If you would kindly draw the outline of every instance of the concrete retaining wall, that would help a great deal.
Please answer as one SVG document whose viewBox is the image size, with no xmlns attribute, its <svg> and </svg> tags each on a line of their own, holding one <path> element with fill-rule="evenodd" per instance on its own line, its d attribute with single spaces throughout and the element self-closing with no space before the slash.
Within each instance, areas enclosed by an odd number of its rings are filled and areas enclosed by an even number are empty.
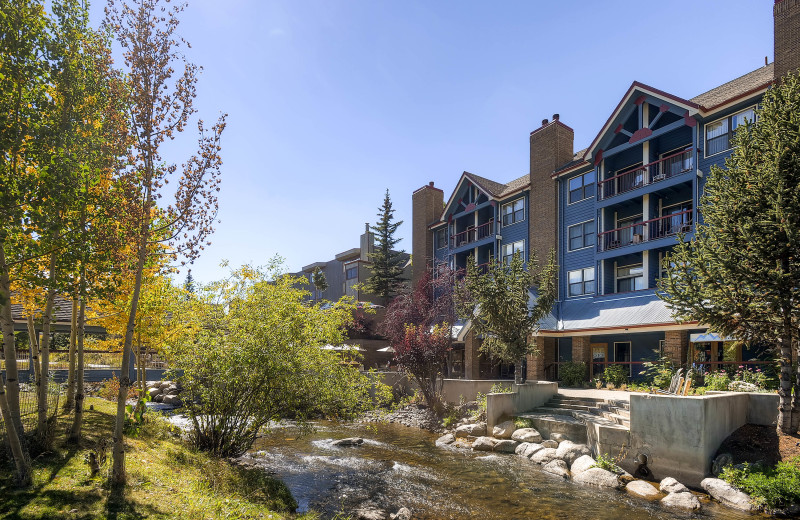
<svg viewBox="0 0 800 520">
<path fill-rule="evenodd" d="M 478 393 L 487 394 L 491 389 L 493 385 L 498 384 L 506 388 L 513 388 L 513 381 L 507 380 L 479 380 L 457 379 L 445 379 L 442 392 L 444 401 L 453 404 L 458 404 L 462 398 L 466 402 L 475 401 Z"/>
<path fill-rule="evenodd" d="M 558 386 L 556 382 L 538 381 L 530 381 L 522 385 L 512 385 L 513 393 L 493 393 L 487 394 L 487 427 L 490 432 L 503 416 L 514 416 L 541 406 L 552 398 L 558 392 Z"/>
<path fill-rule="evenodd" d="M 648 456 L 648 467 L 657 481 L 670 475 L 689 486 L 699 487 L 700 481 L 710 473 L 712 458 L 722 442 L 737 429 L 747 423 L 768 424 L 774 422 L 777 411 L 777 395 L 726 392 L 701 396 L 678 396 L 643 394 L 631 394 L 630 400 L 631 422 L 631 443 L 630 452 L 621 465 L 629 471 L 636 470 L 634 459 L 640 452 Z"/>
</svg>

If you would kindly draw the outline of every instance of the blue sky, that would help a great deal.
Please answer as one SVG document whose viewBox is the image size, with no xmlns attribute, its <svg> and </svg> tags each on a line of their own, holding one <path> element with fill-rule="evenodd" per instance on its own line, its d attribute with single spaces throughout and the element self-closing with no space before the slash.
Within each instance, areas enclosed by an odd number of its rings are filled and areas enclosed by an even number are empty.
<svg viewBox="0 0 800 520">
<path fill-rule="evenodd" d="M 210 247 L 192 269 L 196 279 L 207 282 L 224 276 L 220 261 L 262 264 L 279 253 L 290 271 L 356 246 L 365 222 L 373 222 L 388 187 L 401 225 L 402 248 L 411 249 L 411 192 L 432 180 L 449 195 L 464 169 L 504 183 L 528 172 L 528 134 L 554 113 L 575 130 L 575 149 L 587 146 L 634 79 L 682 97 L 691 97 L 764 65 L 764 56 L 773 59 L 772 0 L 642 2 L 621 0 L 556 2 L 389 1 L 192 0 L 184 12 L 179 32 L 192 44 L 187 57 L 204 68 L 197 90 L 200 116 L 212 122 L 221 111 L 230 114 L 223 140 L 223 182 L 218 225 Z M 194 135 L 190 132 L 171 147 L 165 158 L 179 164 L 190 154 Z M 94 0 L 93 19 L 99 22 L 104 3 Z"/>
</svg>

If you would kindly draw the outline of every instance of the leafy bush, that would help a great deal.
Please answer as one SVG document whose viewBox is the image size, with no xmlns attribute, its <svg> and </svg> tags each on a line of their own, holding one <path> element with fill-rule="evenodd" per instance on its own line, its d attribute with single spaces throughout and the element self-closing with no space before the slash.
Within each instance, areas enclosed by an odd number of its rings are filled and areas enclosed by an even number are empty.
<svg viewBox="0 0 800 520">
<path fill-rule="evenodd" d="M 585 362 L 577 362 L 569 361 L 561 364 L 559 369 L 559 373 L 561 377 L 561 381 L 565 386 L 572 387 L 576 387 L 581 386 L 586 379 L 587 367 Z"/>
<path fill-rule="evenodd" d="M 729 384 L 731 381 L 730 376 L 723 369 L 715 372 L 709 372 L 705 374 L 705 386 L 707 390 L 723 391 L 727 391 Z"/>
<path fill-rule="evenodd" d="M 595 463 L 592 467 L 597 467 L 611 472 L 618 473 L 622 472 L 621 468 L 617 466 L 615 458 L 606 453 L 598 456 Z"/>
<path fill-rule="evenodd" d="M 519 429 L 526 428 L 533 428 L 533 423 L 530 419 L 520 418 L 518 417 L 514 419 L 515 428 Z"/>
<path fill-rule="evenodd" d="M 644 363 L 644 369 L 642 373 L 646 381 L 658 388 L 663 389 L 668 389 L 672 381 L 672 378 L 676 372 L 676 368 L 670 359 L 665 356 L 661 356 L 657 361 Z"/>
<path fill-rule="evenodd" d="M 721 478 L 740 490 L 750 495 L 752 503 L 762 509 L 770 510 L 784 507 L 800 502 L 800 457 L 796 457 L 792 460 L 780 462 L 774 467 L 767 468 L 755 465 L 743 464 L 741 468 L 730 466 L 726 467 L 721 474 Z"/>
<path fill-rule="evenodd" d="M 112 402 L 117 402 L 119 390 L 119 381 L 115 374 L 111 379 L 103 381 L 98 392 L 99 397 Z M 138 389 L 132 386 L 128 390 L 128 399 L 135 399 L 138 395 Z"/>
<path fill-rule="evenodd" d="M 494 383 L 490 389 L 488 393 L 512 393 L 513 389 L 509 386 L 505 386 L 501 383 Z"/>
<path fill-rule="evenodd" d="M 610 365 L 603 371 L 603 378 L 606 382 L 611 384 L 616 388 L 628 383 L 628 371 L 626 366 L 620 365 Z"/>
</svg>

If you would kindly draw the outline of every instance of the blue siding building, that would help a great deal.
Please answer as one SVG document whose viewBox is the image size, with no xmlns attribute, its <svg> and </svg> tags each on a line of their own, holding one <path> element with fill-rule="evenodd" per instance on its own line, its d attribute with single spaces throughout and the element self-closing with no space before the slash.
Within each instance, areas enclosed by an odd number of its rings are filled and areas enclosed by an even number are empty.
<svg viewBox="0 0 800 520">
<path fill-rule="evenodd" d="M 656 293 L 657 282 L 664 274 L 664 258 L 681 237 L 690 240 L 703 211 L 698 205 L 711 166 L 723 167 L 731 152 L 731 140 L 736 127 L 754 119 L 755 111 L 764 93 L 782 73 L 799 67 L 797 32 L 785 29 L 784 18 L 800 18 L 800 1 L 775 2 L 775 61 L 704 93 L 686 98 L 637 82 L 631 85 L 587 148 L 573 152 L 573 131 L 555 115 L 531 134 L 530 172 L 504 184 L 465 171 L 445 204 L 443 193 L 429 185 L 414 192 L 414 279 L 420 271 L 442 262 L 457 270 L 472 261 L 480 265 L 520 250 L 526 258 L 533 250 L 541 260 L 555 247 L 559 266 L 559 298 L 536 339 L 541 355 L 526 360 L 529 379 L 557 379 L 560 362 L 583 361 L 590 367 L 588 377 L 600 373 L 610 364 L 620 364 L 636 379 L 644 363 L 665 355 L 678 364 L 696 363 L 713 368 L 723 363 L 746 362 L 757 355 L 757 347 L 743 347 L 707 332 L 701 323 L 677 323 Z M 472 336 L 468 326 L 461 329 L 453 353 L 466 378 L 502 377 L 511 374 L 510 369 L 481 358 L 478 352 L 479 340 Z"/>
</svg>

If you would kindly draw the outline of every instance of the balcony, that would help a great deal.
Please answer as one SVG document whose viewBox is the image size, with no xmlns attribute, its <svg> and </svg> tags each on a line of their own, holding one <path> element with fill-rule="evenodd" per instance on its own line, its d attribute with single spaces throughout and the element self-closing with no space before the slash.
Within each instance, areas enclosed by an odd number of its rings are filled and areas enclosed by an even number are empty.
<svg viewBox="0 0 800 520">
<path fill-rule="evenodd" d="M 692 227 L 692 208 L 680 212 L 604 232 L 598 234 L 598 252 L 603 252 L 659 239 L 691 231 Z"/>
<path fill-rule="evenodd" d="M 673 154 L 651 163 L 621 172 L 607 179 L 598 182 L 598 200 L 604 200 L 633 190 L 638 188 L 669 179 L 694 169 L 694 150 L 690 149 Z"/>
<path fill-rule="evenodd" d="M 495 235 L 495 223 L 494 219 L 490 219 L 489 221 L 476 227 L 473 227 L 459 233 L 455 234 L 450 237 L 450 249 L 458 248 L 484 239 Z"/>
</svg>

